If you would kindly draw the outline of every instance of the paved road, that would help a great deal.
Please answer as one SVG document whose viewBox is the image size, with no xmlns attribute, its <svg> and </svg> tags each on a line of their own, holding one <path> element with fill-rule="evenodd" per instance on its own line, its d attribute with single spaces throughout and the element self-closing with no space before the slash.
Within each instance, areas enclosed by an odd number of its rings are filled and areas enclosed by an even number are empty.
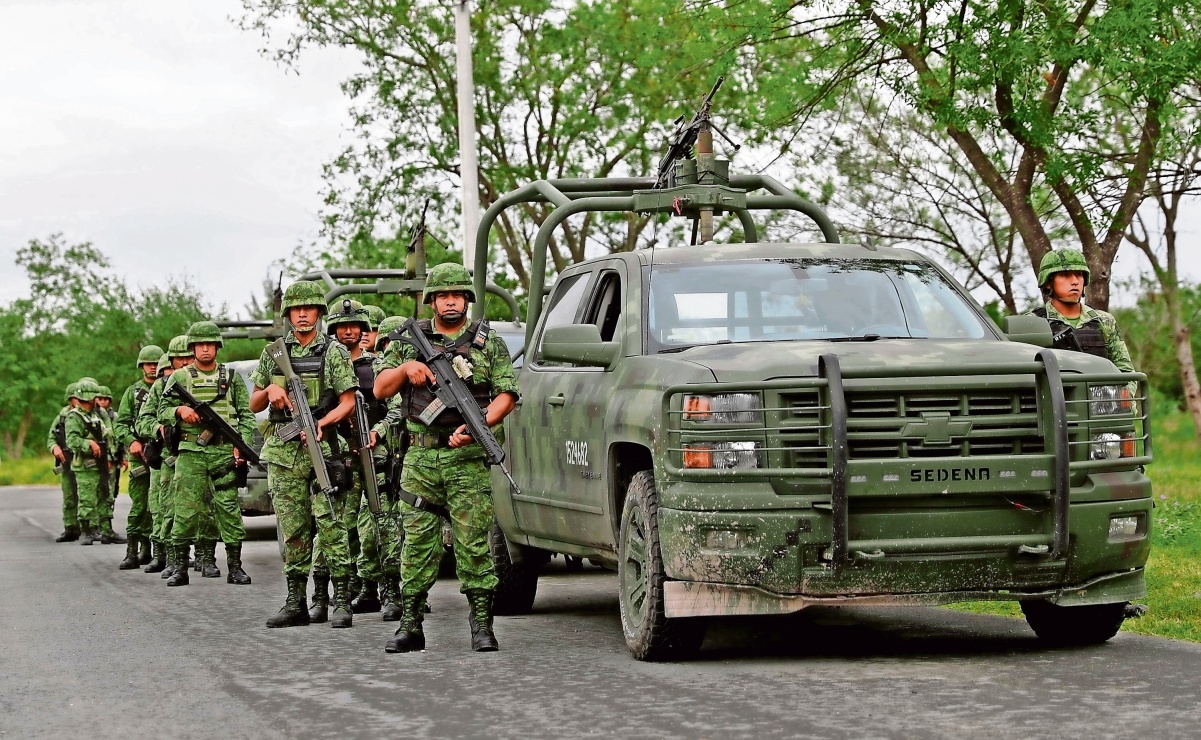
<svg viewBox="0 0 1201 740">
<path fill-rule="evenodd" d="M 1103 647 L 1056 651 L 1042 650 L 1021 621 L 930 609 L 826 609 L 786 618 L 721 623 L 712 630 L 698 661 L 678 664 L 645 664 L 631 660 L 621 639 L 613 575 L 590 568 L 582 574 L 553 572 L 544 578 L 533 615 L 498 619 L 499 654 L 470 653 L 464 603 L 454 582 L 441 581 L 432 593 L 426 653 L 388 656 L 381 648 L 392 630 L 375 615 L 360 615 L 350 631 L 318 626 L 268 631 L 262 623 L 282 602 L 284 588 L 271 519 L 248 520 L 255 540 L 246 544 L 246 562 L 255 584 L 237 588 L 220 579 L 194 579 L 189 587 L 168 589 L 157 575 L 115 569 L 125 548 L 52 543 L 60 525 L 54 488 L 8 488 L 0 493 L 0 737 L 358 737 L 440 737 L 543 738 L 594 736 L 709 738 L 742 737 L 929 737 L 1116 736 L 1195 737 L 1201 734 L 1201 646 L 1122 634 Z"/>
</svg>

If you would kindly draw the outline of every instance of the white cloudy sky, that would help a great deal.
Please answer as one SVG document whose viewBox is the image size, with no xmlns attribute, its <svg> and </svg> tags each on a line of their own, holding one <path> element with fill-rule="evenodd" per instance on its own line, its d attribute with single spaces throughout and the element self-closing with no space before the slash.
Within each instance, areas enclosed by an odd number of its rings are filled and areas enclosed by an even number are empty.
<svg viewBox="0 0 1201 740">
<path fill-rule="evenodd" d="M 22 295 L 27 285 L 13 262 L 16 249 L 30 239 L 61 231 L 69 242 L 91 240 L 135 286 L 160 283 L 171 277 L 187 277 L 218 303 L 240 310 L 271 264 L 317 236 L 321 164 L 337 153 L 345 139 L 345 104 L 337 85 L 353 68 L 354 58 L 346 52 L 310 50 L 301 59 L 300 75 L 287 73 L 257 53 L 260 38 L 240 30 L 227 19 L 240 11 L 238 0 L 0 0 L 0 304 Z M 1190 279 L 1201 280 L 1201 207 L 1194 203 L 1188 216 L 1183 264 Z M 1117 274 L 1132 274 L 1139 259 L 1132 250 L 1119 257 Z"/>
</svg>

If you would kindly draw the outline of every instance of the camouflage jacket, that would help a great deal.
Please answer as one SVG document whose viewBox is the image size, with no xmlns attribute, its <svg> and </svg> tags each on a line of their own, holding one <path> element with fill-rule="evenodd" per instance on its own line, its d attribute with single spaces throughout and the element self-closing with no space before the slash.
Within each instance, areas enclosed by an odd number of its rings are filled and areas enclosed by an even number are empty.
<svg viewBox="0 0 1201 740">
<path fill-rule="evenodd" d="M 472 369 L 472 383 L 488 384 L 492 399 L 508 391 L 517 399 L 520 395 L 515 373 L 506 344 L 495 332 L 490 331 L 482 350 L 472 345 L 470 351 L 470 362 Z M 417 359 L 417 351 L 410 343 L 392 340 L 375 366 L 376 372 L 397 367 L 406 362 Z M 409 431 L 419 433 L 427 432 L 427 427 L 415 418 L 409 418 L 406 423 Z M 468 326 L 459 332 L 446 338 L 450 340 L 458 339 Z"/>
<path fill-rule="evenodd" d="M 319 332 L 314 340 L 307 345 L 301 345 L 291 331 L 284 337 L 292 358 L 311 356 L 327 342 L 332 345 L 326 349 L 321 381 L 324 388 L 331 390 L 336 396 L 348 390 L 354 390 L 359 386 L 347 349 Z M 265 441 L 260 455 L 264 461 L 293 468 L 299 455 L 306 454 L 299 438 L 283 443 L 269 427 L 264 434 Z M 277 369 L 275 363 L 264 348 L 257 367 L 248 377 L 256 388 L 265 388 L 272 383 Z"/>
<path fill-rule="evenodd" d="M 114 424 L 114 430 L 118 443 L 127 448 L 140 436 L 135 433 L 135 426 L 138 414 L 141 408 L 136 399 L 137 392 L 143 388 L 147 391 L 142 401 L 142 405 L 147 401 L 152 384 L 147 384 L 144 379 L 139 379 L 129 386 L 122 395 Z"/>
<path fill-rule="evenodd" d="M 184 423 L 176 417 L 176 409 L 183 404 L 170 390 L 177 383 L 189 386 L 191 368 L 185 368 L 169 377 L 164 388 L 162 398 L 158 405 L 158 417 L 161 424 L 171 424 L 178 423 L 184 435 L 180 443 L 180 450 L 204 451 L 205 447 L 196 442 L 193 438 L 203 432 L 203 426 Z M 249 407 L 249 394 L 239 376 L 231 369 L 225 370 L 233 379 L 229 384 L 226 398 L 233 410 L 234 419 L 226 419 L 237 431 L 248 445 L 253 445 L 254 440 L 255 418 Z M 196 371 L 200 377 L 211 378 L 217 374 L 217 369 L 205 373 L 197 368 Z M 223 441 L 224 446 L 232 444 L 228 441 Z"/>
<path fill-rule="evenodd" d="M 74 456 L 72 463 L 72 470 L 82 470 L 95 464 L 90 445 L 90 441 L 107 444 L 111 450 L 115 441 L 112 437 L 111 428 L 103 418 L 104 414 L 98 413 L 99 410 L 87 411 L 78 406 L 66 415 L 66 432 L 67 446 Z M 95 431 L 98 427 L 99 436 Z"/>
<path fill-rule="evenodd" d="M 1060 321 L 1074 329 L 1079 328 L 1094 319 L 1098 320 L 1109 358 L 1121 372 L 1136 372 L 1128 349 L 1122 338 L 1115 318 L 1110 314 L 1083 304 L 1079 317 L 1069 319 L 1056 310 L 1049 300 L 1044 305 L 1048 320 Z"/>
<path fill-rule="evenodd" d="M 155 380 L 145 401 L 139 410 L 134 423 L 134 429 L 137 435 L 144 439 L 151 439 L 157 436 L 160 423 L 158 419 L 158 408 L 161 403 L 166 381 L 170 376 L 165 376 Z"/>
<path fill-rule="evenodd" d="M 65 417 L 71 411 L 73 407 L 69 405 L 62 408 L 57 414 L 48 431 L 47 442 L 47 450 L 52 452 L 55 445 L 59 444 L 55 437 L 55 428 L 61 423 L 65 423 Z M 68 451 L 65 445 L 63 445 L 63 451 L 66 452 Z"/>
</svg>

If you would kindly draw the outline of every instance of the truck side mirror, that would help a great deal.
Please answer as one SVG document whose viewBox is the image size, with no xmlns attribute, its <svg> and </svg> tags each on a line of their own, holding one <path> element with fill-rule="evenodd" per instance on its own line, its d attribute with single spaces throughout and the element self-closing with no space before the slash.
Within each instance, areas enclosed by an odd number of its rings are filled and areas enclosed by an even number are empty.
<svg viewBox="0 0 1201 740">
<path fill-rule="evenodd" d="M 1033 315 L 1014 315 L 1005 317 L 1004 322 L 1004 329 L 1005 333 L 1011 341 L 1021 342 L 1045 348 L 1050 348 L 1053 342 L 1051 329 L 1048 320 L 1042 317 Z"/>
<path fill-rule="evenodd" d="M 547 328 L 543 335 L 540 348 L 541 359 L 591 366 L 607 367 L 612 365 L 620 351 L 619 343 L 614 341 L 606 342 L 602 341 L 599 328 L 593 324 L 573 324 Z"/>
</svg>

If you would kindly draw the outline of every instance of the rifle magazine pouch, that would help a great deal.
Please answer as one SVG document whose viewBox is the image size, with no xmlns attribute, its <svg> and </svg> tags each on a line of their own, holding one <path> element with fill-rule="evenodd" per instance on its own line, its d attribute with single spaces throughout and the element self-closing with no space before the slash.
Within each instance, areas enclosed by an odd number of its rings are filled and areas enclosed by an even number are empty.
<svg viewBox="0 0 1201 740">
<path fill-rule="evenodd" d="M 197 444 L 202 447 L 206 447 L 213 442 L 214 435 L 210 429 L 204 429 L 197 437 Z"/>
<path fill-rule="evenodd" d="M 129 477 L 133 479 L 138 479 L 144 477 L 150 472 L 146 465 L 136 464 L 131 464 L 129 470 Z"/>
</svg>

